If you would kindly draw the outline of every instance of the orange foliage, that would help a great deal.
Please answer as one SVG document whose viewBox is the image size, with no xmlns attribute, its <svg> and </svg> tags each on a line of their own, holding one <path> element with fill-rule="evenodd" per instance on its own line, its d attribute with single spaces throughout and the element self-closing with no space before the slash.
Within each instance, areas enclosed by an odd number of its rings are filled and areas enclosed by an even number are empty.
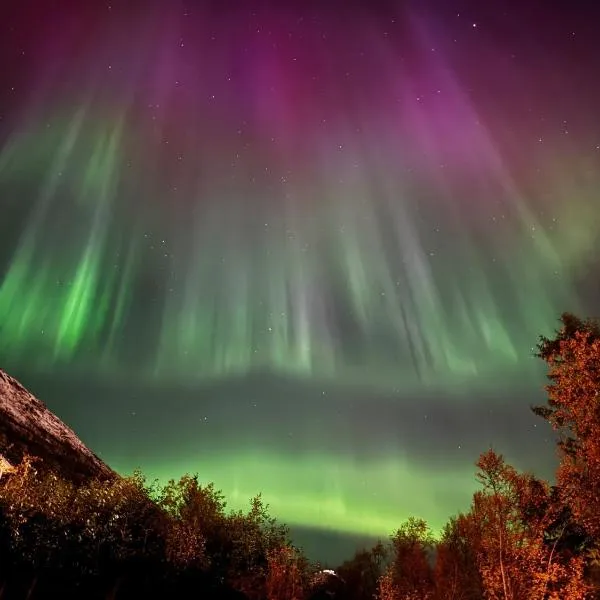
<svg viewBox="0 0 600 600">
<path fill-rule="evenodd" d="M 485 597 L 489 600 L 583 600 L 586 596 L 587 587 L 583 579 L 583 559 L 558 549 L 558 539 L 552 544 L 545 542 L 545 532 L 556 519 L 555 509 L 550 500 L 550 490 L 548 484 L 529 475 L 520 473 L 505 463 L 501 456 L 490 450 L 480 457 L 478 477 L 484 488 L 475 493 L 471 511 L 464 519 L 461 525 L 470 539 L 483 585 Z"/>
<path fill-rule="evenodd" d="M 411 517 L 401 525 L 395 534 L 391 536 L 393 554 L 392 563 L 380 578 L 378 586 L 378 597 L 382 600 L 428 600 L 434 596 L 433 573 L 431 562 L 431 555 L 434 545 L 434 539 L 426 522 L 421 519 Z"/>
<path fill-rule="evenodd" d="M 548 376 L 552 383 L 546 388 L 548 392 L 548 407 L 538 407 L 533 411 L 547 419 L 560 436 L 559 446 L 560 464 L 557 473 L 557 482 L 564 500 L 572 511 L 574 516 L 594 538 L 600 538 L 600 332 L 596 323 L 580 321 L 569 315 L 563 315 L 563 326 L 554 341 L 543 338 L 539 347 L 540 355 L 549 366 Z"/>
<path fill-rule="evenodd" d="M 476 537 L 472 531 L 472 521 L 463 515 L 452 518 L 446 526 L 438 543 L 434 575 L 436 594 L 436 598 L 440 600 L 481 600 L 483 593 L 482 581 L 477 566 L 475 553 L 471 543 Z"/>
<path fill-rule="evenodd" d="M 301 600 L 304 596 L 306 583 L 307 569 L 307 564 L 304 558 L 297 550 L 290 546 L 283 546 L 269 552 L 268 557 L 267 592 L 267 600 Z"/>
</svg>

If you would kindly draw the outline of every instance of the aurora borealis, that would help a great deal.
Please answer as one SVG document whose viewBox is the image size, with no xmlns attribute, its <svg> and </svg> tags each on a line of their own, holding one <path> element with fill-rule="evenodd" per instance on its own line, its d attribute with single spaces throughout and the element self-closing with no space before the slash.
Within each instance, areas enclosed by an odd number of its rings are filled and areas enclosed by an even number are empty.
<svg viewBox="0 0 600 600">
<path fill-rule="evenodd" d="M 596 277 L 600 136 L 593 19 L 575 8 L 506 2 L 487 9 L 474 2 L 350 2 L 341 13 L 331 3 L 189 2 L 62 2 L 58 8 L 30 0 L 8 10 L 0 43 L 0 365 L 19 377 L 111 465 L 126 472 L 136 467 L 165 479 L 190 471 L 216 483 L 235 506 L 261 490 L 275 515 L 290 524 L 354 534 L 385 535 L 412 513 L 429 519 L 435 528 L 470 501 L 476 455 L 492 443 L 521 465 L 545 469 L 550 458 L 535 459 L 549 433 L 527 413 L 543 384 L 541 368 L 530 354 L 539 334 L 551 332 L 562 310 L 592 315 L 598 299 Z"/>
</svg>

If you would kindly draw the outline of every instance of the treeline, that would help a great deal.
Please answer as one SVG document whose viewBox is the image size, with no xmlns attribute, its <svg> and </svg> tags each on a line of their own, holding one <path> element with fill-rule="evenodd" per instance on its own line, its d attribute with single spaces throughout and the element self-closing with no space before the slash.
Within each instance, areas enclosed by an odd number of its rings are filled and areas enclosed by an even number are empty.
<svg viewBox="0 0 600 600">
<path fill-rule="evenodd" d="M 410 518 L 387 541 L 361 551 L 337 569 L 337 577 L 324 572 L 291 543 L 288 529 L 270 516 L 260 497 L 253 498 L 247 511 L 228 511 L 222 494 L 211 485 L 201 485 L 196 477 L 187 475 L 164 486 L 148 483 L 139 472 L 130 477 L 72 483 L 27 456 L 18 466 L 0 465 L 0 600 L 55 598 L 117 599 L 142 598 L 234 598 L 254 600 L 301 600 L 323 598 L 358 600 L 574 600 L 600 599 L 600 329 L 597 323 L 565 315 L 554 339 L 542 338 L 537 350 L 549 369 L 548 403 L 532 410 L 551 424 L 557 434 L 559 464 L 554 485 L 511 467 L 494 450 L 483 453 L 476 464 L 480 488 L 474 495 L 469 511 L 452 518 L 437 539 L 423 520 Z"/>
<path fill-rule="evenodd" d="M 177 598 L 181 597 L 250 598 L 283 597 L 289 590 L 304 589 L 309 569 L 304 557 L 290 542 L 287 530 L 270 517 L 260 497 L 254 498 L 248 511 L 227 512 L 222 495 L 211 485 L 202 486 L 195 477 L 185 476 L 162 487 L 149 486 L 139 472 L 131 477 L 74 484 L 43 468 L 36 468 L 38 463 L 27 457 L 13 471 L 0 479 L 0 504 L 2 512 L 0 535 L 0 598 Z"/>
</svg>

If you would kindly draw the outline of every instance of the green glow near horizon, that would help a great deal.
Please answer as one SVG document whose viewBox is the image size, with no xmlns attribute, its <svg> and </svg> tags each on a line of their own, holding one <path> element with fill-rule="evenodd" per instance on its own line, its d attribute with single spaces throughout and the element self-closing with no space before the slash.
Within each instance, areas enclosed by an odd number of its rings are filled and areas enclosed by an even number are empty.
<svg viewBox="0 0 600 600">
<path fill-rule="evenodd" d="M 182 460 L 177 465 L 178 474 L 199 472 L 199 479 L 204 485 L 212 481 L 224 494 L 228 510 L 247 509 L 251 498 L 260 493 L 269 507 L 270 513 L 289 526 L 306 525 L 344 533 L 386 537 L 394 532 L 402 521 L 409 516 L 427 515 L 432 531 L 439 533 L 450 516 L 465 508 L 477 486 L 473 468 L 453 473 L 450 479 L 445 472 L 431 472 L 419 465 L 413 467 L 407 459 L 391 458 L 366 461 L 359 465 L 345 457 L 299 456 L 292 459 L 274 456 L 256 451 L 237 456 L 228 456 Z M 172 466 L 156 464 L 142 470 L 149 483 L 156 479 L 162 484 L 174 477 Z M 117 467 L 121 473 L 131 473 L 133 466 Z M 448 508 L 447 497 L 452 498 L 455 506 Z"/>
</svg>

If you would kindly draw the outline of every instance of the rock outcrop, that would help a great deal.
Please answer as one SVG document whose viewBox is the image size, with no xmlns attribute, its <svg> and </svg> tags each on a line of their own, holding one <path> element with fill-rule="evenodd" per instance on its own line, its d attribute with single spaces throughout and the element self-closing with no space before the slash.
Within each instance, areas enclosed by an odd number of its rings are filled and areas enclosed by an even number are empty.
<svg viewBox="0 0 600 600">
<path fill-rule="evenodd" d="M 106 479 L 118 476 L 106 464 L 84 445 L 74 432 L 67 426 L 40 401 L 31 394 L 15 379 L 0 369 L 0 455 L 14 465 L 26 454 L 38 457 L 44 466 L 56 470 L 67 479 L 76 481 L 91 477 Z"/>
</svg>

